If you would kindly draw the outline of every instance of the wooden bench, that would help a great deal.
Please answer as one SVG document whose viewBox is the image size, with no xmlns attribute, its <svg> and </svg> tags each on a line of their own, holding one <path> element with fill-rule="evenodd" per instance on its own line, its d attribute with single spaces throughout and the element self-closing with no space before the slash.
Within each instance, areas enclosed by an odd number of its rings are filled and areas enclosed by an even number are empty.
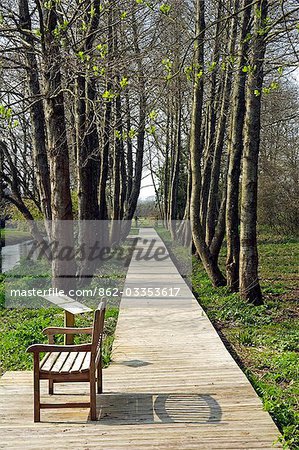
<svg viewBox="0 0 299 450">
<path fill-rule="evenodd" d="M 34 422 L 40 422 L 40 409 L 55 408 L 70 408 L 77 407 L 79 408 L 90 407 L 90 418 L 93 422 L 97 419 L 96 408 L 96 384 L 98 393 L 102 393 L 102 341 L 104 325 L 105 309 L 105 304 L 101 302 L 95 313 L 93 327 L 89 328 L 62 328 L 58 327 L 45 329 L 44 334 L 48 335 L 49 344 L 34 344 L 27 349 L 28 352 L 32 352 L 34 357 Z M 54 383 L 63 382 L 90 382 L 90 402 L 86 403 L 40 403 L 40 380 L 49 380 L 49 394 L 54 394 Z M 56 334 L 72 335 L 79 334 L 91 334 L 92 338 L 90 343 L 77 345 L 54 345 L 54 337 Z M 40 353 L 47 352 L 41 362 L 40 360 Z"/>
</svg>

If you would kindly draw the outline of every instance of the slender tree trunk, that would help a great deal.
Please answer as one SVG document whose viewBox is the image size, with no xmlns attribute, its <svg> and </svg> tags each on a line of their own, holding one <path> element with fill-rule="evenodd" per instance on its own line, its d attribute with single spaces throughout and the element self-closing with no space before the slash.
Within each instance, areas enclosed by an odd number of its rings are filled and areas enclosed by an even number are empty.
<svg viewBox="0 0 299 450">
<path fill-rule="evenodd" d="M 127 179 L 126 202 L 126 209 L 132 192 L 133 180 L 133 148 L 132 139 L 130 134 L 131 130 L 131 122 L 130 103 L 129 94 L 127 91 L 125 96 L 126 100 L 126 128 L 127 136 L 126 140 L 127 156 Z"/>
<path fill-rule="evenodd" d="M 214 261 L 218 261 L 218 259 L 221 248 L 225 235 L 225 224 L 226 212 L 227 190 L 227 169 L 226 167 L 224 178 L 222 192 L 222 197 L 219 210 L 216 228 L 211 242 L 209 248 Z M 229 163 L 229 158 L 228 156 L 227 167 Z"/>
<path fill-rule="evenodd" d="M 225 75 L 221 105 L 215 143 L 215 149 L 211 174 L 211 181 L 208 201 L 207 220 L 206 240 L 208 245 L 210 245 L 214 237 L 217 220 L 217 206 L 219 195 L 219 181 L 221 169 L 221 159 L 222 157 L 226 130 L 230 98 L 231 94 L 232 80 L 233 76 L 231 66 L 229 63 Z M 233 27 L 229 40 L 228 51 L 228 55 L 234 55 L 235 49 L 238 19 L 237 16 L 232 19 Z M 238 12 L 239 6 L 239 0 L 235 0 L 234 10 Z"/>
<path fill-rule="evenodd" d="M 120 152 L 121 150 L 120 159 L 121 183 L 120 204 L 120 211 L 119 215 L 121 220 L 123 219 L 124 215 L 126 202 L 127 194 L 127 188 L 128 182 L 127 169 L 125 159 L 125 153 L 124 144 L 122 141 L 121 143 Z"/>
<path fill-rule="evenodd" d="M 122 127 L 121 106 L 121 100 L 119 94 L 115 100 L 115 128 L 114 126 L 116 132 L 114 138 L 113 168 L 113 177 L 112 175 L 113 183 L 112 208 L 111 240 L 111 243 L 114 243 L 118 241 L 120 237 L 120 218 L 121 206 L 120 202 L 121 198 L 121 159 L 123 156 L 123 144 L 122 137 L 123 131 Z M 117 75 L 115 79 L 117 85 L 119 82 L 119 78 Z"/>
<path fill-rule="evenodd" d="M 40 86 L 39 71 L 38 65 L 35 52 L 35 44 L 32 29 L 31 21 L 28 4 L 28 0 L 19 0 L 19 9 L 20 27 L 23 32 L 23 38 L 28 45 L 25 46 L 25 55 L 27 63 L 27 73 L 30 96 L 35 100 L 31 102 L 30 110 L 32 129 L 32 139 L 34 159 L 36 168 L 36 175 L 42 211 L 46 220 L 51 220 L 52 215 L 51 210 L 51 190 L 45 131 L 45 119 L 43 103 Z"/>
<path fill-rule="evenodd" d="M 243 0 L 242 5 L 244 9 L 242 15 L 242 22 L 239 39 L 239 52 L 237 70 L 234 83 L 231 119 L 230 142 L 228 151 L 229 157 L 226 216 L 227 255 L 226 265 L 227 283 L 231 291 L 237 291 L 239 286 L 239 253 L 240 249 L 239 238 L 239 183 L 241 167 L 241 160 L 243 148 L 243 131 L 245 111 L 245 91 L 246 73 L 242 71 L 246 63 L 246 57 L 248 50 L 248 44 L 245 39 L 249 31 L 249 23 L 251 15 L 251 0 Z"/>
<path fill-rule="evenodd" d="M 100 170 L 99 141 L 96 124 L 94 118 L 96 113 L 95 111 L 96 89 L 94 80 L 88 79 L 88 73 L 84 77 L 80 75 L 77 80 L 77 92 L 78 100 L 77 125 L 78 131 L 77 135 L 78 149 L 78 158 L 77 165 L 78 177 L 79 221 L 91 220 L 95 220 L 99 219 L 98 188 Z M 84 234 L 81 239 L 84 243 Z"/>
<path fill-rule="evenodd" d="M 256 6 L 256 10 L 254 16 L 254 26 L 252 42 L 252 50 L 250 62 L 251 69 L 248 78 L 248 83 L 246 93 L 246 111 L 244 137 L 244 151 L 242 177 L 241 214 L 240 243 L 240 293 L 242 298 L 256 305 L 263 304 L 262 295 L 258 277 L 258 256 L 256 231 L 257 213 L 257 198 L 258 164 L 260 141 L 261 119 L 261 100 L 264 74 L 263 69 L 266 46 L 267 27 L 266 22 L 268 8 L 268 4 L 267 0 L 259 0 Z"/>
<path fill-rule="evenodd" d="M 169 213 L 168 209 L 169 187 L 169 179 L 170 163 L 169 159 L 170 147 L 170 116 L 169 105 L 169 101 L 168 99 L 167 110 L 167 117 L 166 134 L 165 157 L 164 169 L 163 188 L 163 214 L 164 224 L 165 228 L 168 228 L 168 217 Z"/>
<path fill-rule="evenodd" d="M 112 112 L 112 102 L 108 99 L 105 103 L 103 134 L 103 147 L 101 157 L 101 166 L 99 188 L 99 215 L 101 220 L 108 220 L 108 215 L 106 193 L 106 189 L 109 171 L 109 161 L 110 139 L 111 118 Z M 107 38 L 108 44 L 108 48 L 106 72 L 107 72 L 106 79 L 106 91 L 110 93 L 113 87 L 111 70 L 113 47 L 113 1 L 110 0 L 108 14 L 108 34 Z"/>
<path fill-rule="evenodd" d="M 146 116 L 146 106 L 145 77 L 141 52 L 138 41 L 138 35 L 137 24 L 133 5 L 132 16 L 132 25 L 134 45 L 134 49 L 137 57 L 138 71 L 138 81 L 139 103 L 139 122 L 137 140 L 137 149 L 136 154 L 134 176 L 131 195 L 129 199 L 127 210 L 124 219 L 130 222 L 133 218 L 137 205 L 141 185 L 143 166 L 145 132 Z M 123 233 L 126 233 L 125 229 Z"/>
<path fill-rule="evenodd" d="M 177 108 L 178 108 L 176 114 L 175 145 L 173 159 L 173 166 L 171 183 L 170 190 L 169 210 L 170 228 L 171 234 L 173 239 L 177 238 L 176 237 L 176 225 L 174 221 L 177 219 L 177 202 L 179 182 L 180 161 L 181 157 L 181 106 L 179 100 Z"/>
<path fill-rule="evenodd" d="M 190 203 L 190 213 L 192 229 L 192 234 L 195 247 L 201 259 L 205 269 L 215 287 L 225 284 L 225 280 L 218 267 L 214 261 L 205 242 L 203 230 L 200 218 L 200 204 L 201 182 L 201 165 L 202 151 L 200 135 L 201 133 L 203 100 L 203 78 L 198 75 L 203 66 L 204 60 L 204 33 L 205 29 L 204 12 L 204 0 L 196 0 L 196 39 L 195 62 L 197 69 L 195 75 L 193 98 L 192 115 L 190 138 L 190 155 L 191 159 L 192 189 Z"/>
<path fill-rule="evenodd" d="M 49 9 L 44 10 L 45 27 L 44 42 L 45 44 L 44 55 L 45 105 L 45 114 L 46 120 L 51 182 L 52 201 L 51 205 L 53 222 L 52 227 L 52 238 L 58 245 L 58 255 L 60 250 L 69 247 L 73 248 L 74 246 L 72 222 L 67 223 L 67 221 L 72 221 L 73 217 L 70 185 L 69 156 L 65 121 L 64 98 L 61 77 L 61 59 L 59 42 L 55 37 L 54 31 L 57 27 L 58 21 L 57 13 L 54 5 Z M 69 287 L 69 280 L 65 275 L 72 276 L 76 274 L 75 261 L 66 261 L 59 257 L 55 257 L 52 262 L 52 273 L 54 286 L 65 291 L 67 294 Z"/>
<path fill-rule="evenodd" d="M 90 74 L 90 70 L 83 68 L 84 73 L 77 76 L 77 130 L 78 156 L 77 161 L 78 183 L 79 211 L 79 221 L 92 220 L 99 220 L 98 188 L 100 169 L 100 162 L 99 139 L 96 121 L 96 102 L 97 90 L 95 77 Z M 95 33 L 99 25 L 100 5 L 100 0 L 95 0 L 90 2 L 86 11 L 85 20 L 88 25 L 88 33 L 79 49 L 87 54 L 91 51 L 95 37 Z M 82 229 L 82 243 L 88 237 Z M 81 223 L 81 229 L 84 228 L 84 223 Z"/>
<path fill-rule="evenodd" d="M 217 66 L 219 61 L 220 43 L 219 35 L 221 24 L 220 18 L 222 13 L 223 6 L 221 0 L 219 0 L 218 3 L 217 24 L 214 39 L 214 46 L 212 58 L 212 64 L 217 63 L 211 74 L 211 83 L 209 97 L 210 95 L 209 104 L 207 110 L 208 111 L 207 118 L 207 128 L 205 144 L 204 158 L 204 165 L 202 178 L 201 199 L 201 220 L 204 234 L 206 234 L 207 212 L 208 206 L 208 202 L 211 180 L 211 176 L 212 166 L 215 149 L 216 116 L 217 106 L 217 73 L 218 75 Z"/>
<path fill-rule="evenodd" d="M 186 202 L 184 214 L 182 222 L 180 225 L 178 232 L 178 236 L 183 245 L 187 247 L 190 246 L 192 236 L 190 224 L 190 201 L 192 186 L 192 180 L 191 173 L 190 160 L 188 163 L 188 170 L 187 191 Z"/>
</svg>

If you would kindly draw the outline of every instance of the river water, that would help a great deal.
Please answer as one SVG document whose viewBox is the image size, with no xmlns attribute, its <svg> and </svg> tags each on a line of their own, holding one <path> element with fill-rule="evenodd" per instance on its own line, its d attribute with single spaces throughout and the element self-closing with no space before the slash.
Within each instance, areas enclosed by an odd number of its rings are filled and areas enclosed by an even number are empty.
<svg viewBox="0 0 299 450">
<path fill-rule="evenodd" d="M 4 273 L 10 270 L 16 266 L 19 262 L 22 257 L 28 255 L 29 247 L 32 241 L 28 241 L 16 244 L 4 246 L 0 251 L 0 255 L 1 261 L 0 266 L 0 273 Z M 1 269 L 2 264 L 2 271 Z"/>
</svg>

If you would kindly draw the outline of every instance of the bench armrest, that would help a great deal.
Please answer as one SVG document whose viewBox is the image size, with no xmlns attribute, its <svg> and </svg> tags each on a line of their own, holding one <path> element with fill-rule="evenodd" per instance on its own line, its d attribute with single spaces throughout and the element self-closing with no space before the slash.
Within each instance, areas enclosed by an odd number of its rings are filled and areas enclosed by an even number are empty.
<svg viewBox="0 0 299 450">
<path fill-rule="evenodd" d="M 44 335 L 49 335 L 53 336 L 59 334 L 71 335 L 78 334 L 92 334 L 93 330 L 93 328 L 91 327 L 81 328 L 61 327 L 48 327 L 43 330 Z"/>
<path fill-rule="evenodd" d="M 28 347 L 26 351 L 29 352 L 35 353 L 48 352 L 86 352 L 91 351 L 91 345 L 89 342 L 88 344 L 70 345 L 63 345 L 41 344 L 35 344 Z"/>
</svg>

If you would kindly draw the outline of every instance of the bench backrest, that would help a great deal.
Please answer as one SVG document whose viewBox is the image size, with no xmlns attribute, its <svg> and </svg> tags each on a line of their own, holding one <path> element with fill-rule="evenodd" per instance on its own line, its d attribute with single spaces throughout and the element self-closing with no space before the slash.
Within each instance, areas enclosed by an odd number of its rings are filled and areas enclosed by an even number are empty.
<svg viewBox="0 0 299 450">
<path fill-rule="evenodd" d="M 95 362 L 97 364 L 101 356 L 101 350 L 102 342 L 104 327 L 104 322 L 106 306 L 105 302 L 101 302 L 99 305 L 97 310 L 95 311 L 93 327 L 92 342 L 92 347 L 91 352 Z"/>
</svg>

